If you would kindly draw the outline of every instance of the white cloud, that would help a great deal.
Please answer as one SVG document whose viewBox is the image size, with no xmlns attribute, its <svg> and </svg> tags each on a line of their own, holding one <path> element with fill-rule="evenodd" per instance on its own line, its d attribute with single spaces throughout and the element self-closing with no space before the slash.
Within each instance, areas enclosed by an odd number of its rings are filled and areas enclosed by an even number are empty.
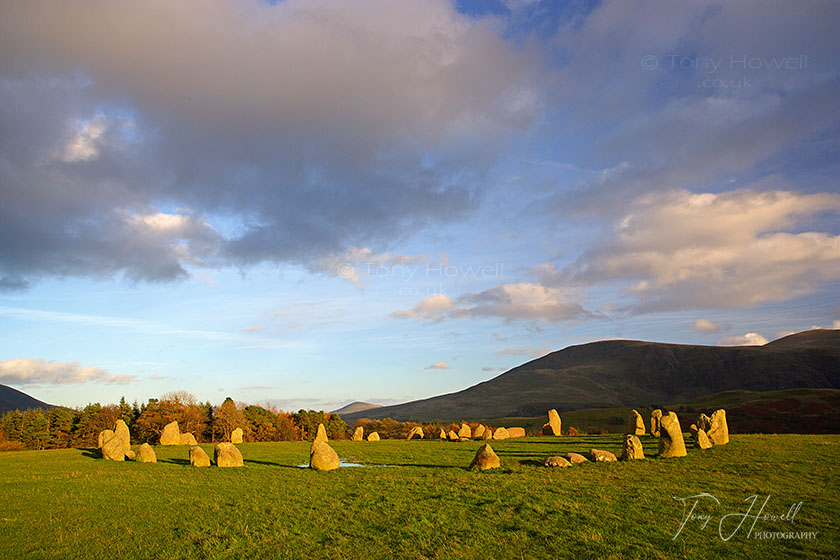
<svg viewBox="0 0 840 560">
<path fill-rule="evenodd" d="M 840 320 L 834 320 L 833 323 L 832 328 L 835 329 L 840 329 Z"/>
<path fill-rule="evenodd" d="M 391 316 L 395 318 L 406 319 L 418 318 L 425 319 L 430 322 L 437 322 L 443 319 L 453 308 L 453 300 L 445 294 L 436 294 L 425 298 L 408 310 L 392 312 Z"/>
<path fill-rule="evenodd" d="M 17 358 L 12 360 L 0 361 L 0 382 L 5 384 L 22 385 L 46 384 L 51 385 L 75 383 L 87 383 L 128 384 L 137 379 L 135 375 L 113 374 L 104 369 L 88 366 L 83 366 L 76 362 L 66 363 L 39 359 Z"/>
<path fill-rule="evenodd" d="M 722 327 L 718 324 L 716 324 L 706 319 L 698 319 L 693 326 L 694 330 L 704 333 L 716 333 L 720 331 Z"/>
<path fill-rule="evenodd" d="M 617 222 L 611 239 L 584 254 L 574 266 L 559 271 L 545 264 L 533 270 L 545 285 L 590 284 L 617 279 L 636 280 L 627 290 L 641 300 L 637 309 L 644 310 L 702 307 L 733 307 L 754 305 L 768 301 L 782 301 L 817 291 L 825 284 L 840 278 L 840 236 L 819 232 L 801 231 L 804 219 L 822 212 L 840 210 L 840 194 L 808 194 L 786 191 L 759 192 L 745 189 L 719 193 L 693 193 L 683 190 L 645 196 L 631 204 L 628 213 Z"/>
<path fill-rule="evenodd" d="M 447 370 L 451 369 L 449 365 L 442 361 L 435 363 L 425 367 L 424 369 L 429 370 Z"/>
<path fill-rule="evenodd" d="M 323 273 L 341 278 L 355 285 L 360 286 L 363 279 L 368 279 L 372 277 L 394 277 L 411 280 L 416 273 L 415 263 L 423 260 L 424 256 L 411 256 L 400 254 L 377 253 L 368 248 L 352 247 L 342 252 L 330 254 L 309 264 L 308 267 L 311 271 Z"/>
<path fill-rule="evenodd" d="M 751 332 L 744 335 L 723 337 L 716 344 L 723 346 L 759 346 L 767 344 L 769 340 L 757 333 Z"/>
</svg>

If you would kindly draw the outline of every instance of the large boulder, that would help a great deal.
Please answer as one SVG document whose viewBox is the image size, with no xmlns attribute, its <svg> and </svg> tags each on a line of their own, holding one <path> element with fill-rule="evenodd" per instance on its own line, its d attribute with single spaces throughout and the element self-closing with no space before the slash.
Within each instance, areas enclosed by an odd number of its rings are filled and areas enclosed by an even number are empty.
<svg viewBox="0 0 840 560">
<path fill-rule="evenodd" d="M 713 445 L 705 431 L 701 429 L 697 429 L 697 430 L 693 432 L 694 438 L 694 446 L 701 449 L 710 449 Z"/>
<path fill-rule="evenodd" d="M 119 438 L 123 443 L 123 448 L 126 452 L 130 450 L 130 434 L 129 429 L 126 423 L 121 418 L 116 421 L 114 432 L 115 436 Z"/>
<path fill-rule="evenodd" d="M 659 437 L 660 433 L 660 423 L 662 415 L 662 409 L 656 409 L 652 411 L 650 419 L 650 433 L 652 436 Z"/>
<path fill-rule="evenodd" d="M 478 450 L 474 458 L 468 468 L 478 468 L 478 470 L 483 471 L 500 467 L 500 460 L 489 444 L 483 444 Z"/>
<path fill-rule="evenodd" d="M 218 467 L 243 467 L 244 465 L 243 458 L 240 452 L 233 443 L 222 442 L 217 444 L 214 449 L 214 461 Z"/>
<path fill-rule="evenodd" d="M 493 435 L 493 440 L 502 440 L 507 439 L 511 437 L 507 429 L 503 427 L 498 427 L 495 431 Z"/>
<path fill-rule="evenodd" d="M 472 437 L 476 439 L 482 439 L 483 435 L 486 430 L 485 426 L 481 424 L 479 424 L 473 432 Z"/>
<path fill-rule="evenodd" d="M 352 441 L 363 441 L 364 439 L 364 428 L 361 426 L 357 426 L 359 427 L 356 427 L 352 436 Z"/>
<path fill-rule="evenodd" d="M 582 463 L 588 462 L 588 459 L 583 455 L 577 453 L 571 452 L 567 452 L 564 456 L 569 462 L 573 464 Z"/>
<path fill-rule="evenodd" d="M 113 434 L 105 440 L 102 446 L 101 451 L 103 458 L 107 460 L 120 461 L 124 461 L 126 451 L 122 440 L 114 434 Z"/>
<path fill-rule="evenodd" d="M 616 462 L 617 460 L 616 456 L 612 453 L 608 451 L 595 449 L 594 448 L 589 450 L 590 459 L 594 462 Z"/>
<path fill-rule="evenodd" d="M 677 415 L 673 412 L 669 412 L 667 415 L 663 415 L 661 419 L 660 429 L 659 452 L 659 457 L 681 457 L 687 455 L 682 432 Z"/>
<path fill-rule="evenodd" d="M 461 438 L 466 438 L 468 439 L 472 437 L 472 432 L 470 426 L 467 424 L 462 422 L 462 423 L 457 435 Z"/>
<path fill-rule="evenodd" d="M 512 427 L 507 429 L 509 437 L 512 438 L 525 437 L 526 435 L 525 429 L 520 427 Z"/>
<path fill-rule="evenodd" d="M 326 430 L 323 424 L 321 422 L 318 426 L 315 439 L 313 440 L 316 442 L 327 442 L 328 440 Z"/>
<path fill-rule="evenodd" d="M 181 433 L 179 436 L 180 445 L 188 445 L 193 446 L 197 445 L 196 439 L 192 433 L 188 432 L 186 433 Z"/>
<path fill-rule="evenodd" d="M 414 426 L 410 431 L 407 437 L 408 440 L 417 439 L 424 439 L 424 433 L 422 427 L 418 426 Z"/>
<path fill-rule="evenodd" d="M 458 435 L 454 430 L 450 430 L 447 435 L 447 439 L 450 441 L 460 441 L 460 439 Z"/>
<path fill-rule="evenodd" d="M 561 426 L 561 420 L 555 408 L 548 411 L 548 422 L 542 426 L 542 434 L 547 435 L 558 436 L 562 435 Z"/>
<path fill-rule="evenodd" d="M 101 449 L 106 441 L 109 440 L 115 436 L 114 430 L 107 429 L 100 432 L 98 436 L 98 443 L 97 448 Z"/>
<path fill-rule="evenodd" d="M 164 426 L 160 436 L 160 445 L 165 446 L 180 445 L 180 433 L 178 423 L 176 420 Z"/>
<path fill-rule="evenodd" d="M 547 467 L 569 467 L 572 465 L 566 458 L 559 456 L 551 456 L 546 458 L 543 464 Z"/>
<path fill-rule="evenodd" d="M 370 442 L 376 441 L 380 441 L 380 437 L 378 433 L 379 432 L 373 432 L 368 435 L 367 440 Z"/>
<path fill-rule="evenodd" d="M 493 439 L 494 435 L 494 433 L 492 429 L 488 427 L 486 427 L 482 435 L 482 440 L 488 440 Z"/>
<path fill-rule="evenodd" d="M 143 443 L 139 448 L 136 457 L 136 462 L 149 463 L 156 463 L 156 455 L 152 447 L 147 443 Z"/>
<path fill-rule="evenodd" d="M 626 434 L 622 450 L 621 459 L 623 460 L 644 459 L 645 457 L 641 442 L 637 435 L 630 434 Z"/>
<path fill-rule="evenodd" d="M 625 433 L 635 435 L 645 435 L 645 429 L 644 420 L 637 410 L 633 409 L 627 417 L 626 424 Z"/>
<path fill-rule="evenodd" d="M 241 444 L 243 441 L 243 430 L 238 427 L 232 431 L 231 435 L 231 439 L 230 443 L 235 444 Z"/>
<path fill-rule="evenodd" d="M 340 464 L 340 459 L 337 453 L 325 442 L 316 440 L 313 443 L 310 449 L 310 468 L 314 470 L 323 471 L 331 471 L 339 468 Z"/>
<path fill-rule="evenodd" d="M 721 445 L 729 443 L 729 433 L 725 410 L 723 409 L 718 409 L 711 416 L 707 433 L 709 440 L 715 445 Z"/>
<path fill-rule="evenodd" d="M 190 464 L 195 467 L 210 467 L 211 465 L 209 456 L 206 453 L 201 447 L 196 445 L 191 447 L 190 446 L 189 455 Z"/>
</svg>

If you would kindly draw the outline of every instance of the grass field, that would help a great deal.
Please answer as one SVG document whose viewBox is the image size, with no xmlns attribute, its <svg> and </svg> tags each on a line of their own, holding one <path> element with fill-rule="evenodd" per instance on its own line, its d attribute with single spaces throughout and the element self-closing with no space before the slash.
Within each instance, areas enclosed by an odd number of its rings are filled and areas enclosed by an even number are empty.
<svg viewBox="0 0 840 560">
<path fill-rule="evenodd" d="M 689 450 L 689 457 L 575 466 L 561 470 L 539 466 L 546 456 L 596 447 L 620 454 L 620 435 L 549 438 L 543 437 L 491 442 L 503 462 L 500 470 L 481 473 L 465 470 L 480 442 L 451 443 L 434 441 L 330 442 L 343 459 L 381 467 L 345 468 L 327 474 L 294 467 L 308 460 L 308 442 L 241 444 L 245 469 L 190 468 L 185 447 L 156 448 L 159 464 L 105 462 L 90 450 L 66 450 L 0 453 L 0 491 L 3 497 L 0 519 L 0 558 L 352 558 L 366 559 L 476 558 L 836 558 L 840 512 L 840 436 L 735 435 L 730 444 L 705 451 Z M 763 515 L 783 516 L 796 502 L 803 504 L 792 520 L 759 519 L 750 538 L 751 516 L 727 542 L 720 537 L 718 527 L 723 515 L 748 512 L 747 497 L 757 495 L 753 516 L 769 496 Z M 694 513 L 711 517 L 705 529 L 699 519 L 690 520 L 675 539 L 684 515 L 683 504 L 673 499 L 707 492 L 718 499 L 700 498 Z M 809 539 L 756 539 L 758 532 L 817 532 Z M 724 518 L 724 537 L 735 530 L 739 517 Z M 656 439 L 644 437 L 646 454 L 655 455 Z M 212 445 L 204 446 L 212 457 Z"/>
</svg>

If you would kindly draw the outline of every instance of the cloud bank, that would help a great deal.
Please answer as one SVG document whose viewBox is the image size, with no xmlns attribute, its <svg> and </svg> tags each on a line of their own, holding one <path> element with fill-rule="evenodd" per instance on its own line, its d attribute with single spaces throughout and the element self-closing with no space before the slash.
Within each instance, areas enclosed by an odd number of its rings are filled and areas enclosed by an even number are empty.
<svg viewBox="0 0 840 560">
<path fill-rule="evenodd" d="M 135 380 L 137 376 L 122 374 L 113 374 L 104 369 L 88 366 L 83 366 L 76 362 L 65 363 L 40 359 L 18 358 L 0 362 L 0 383 L 20 386 L 44 384 L 49 385 L 88 383 L 127 384 Z"/>
</svg>

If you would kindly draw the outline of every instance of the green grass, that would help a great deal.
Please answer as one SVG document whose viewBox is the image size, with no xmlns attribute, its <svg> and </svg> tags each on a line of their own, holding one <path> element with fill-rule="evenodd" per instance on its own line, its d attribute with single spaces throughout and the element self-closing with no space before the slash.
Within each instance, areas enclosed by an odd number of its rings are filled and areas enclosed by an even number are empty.
<svg viewBox="0 0 840 560">
<path fill-rule="evenodd" d="M 451 443 L 435 441 L 330 442 L 343 458 L 382 467 L 341 469 L 327 474 L 292 467 L 308 460 L 308 442 L 240 444 L 247 465 L 241 469 L 198 469 L 188 466 L 186 447 L 156 448 L 159 464 L 105 462 L 86 450 L 0 453 L 0 491 L 3 497 L 0 519 L 0 558 L 354 558 L 367 559 L 477 558 L 829 558 L 838 550 L 840 436 L 735 435 L 730 444 L 706 451 L 692 450 L 686 458 L 584 465 L 552 470 L 539 465 L 546 456 L 596 447 L 620 454 L 620 435 L 528 438 L 491 442 L 503 462 L 500 470 L 481 473 L 465 470 L 480 442 Z M 759 521 L 756 531 L 818 531 L 815 540 L 748 540 L 746 524 L 728 543 L 717 535 L 717 523 L 722 514 L 746 511 L 744 499 L 752 495 L 772 496 L 764 512 L 781 516 L 795 501 L 803 504 L 793 522 Z M 692 521 L 675 540 L 684 510 L 671 496 L 689 496 L 703 492 L 715 494 L 722 506 L 703 502 L 697 507 L 714 518 L 705 530 Z M 656 454 L 656 439 L 645 437 L 646 454 Z"/>
</svg>

